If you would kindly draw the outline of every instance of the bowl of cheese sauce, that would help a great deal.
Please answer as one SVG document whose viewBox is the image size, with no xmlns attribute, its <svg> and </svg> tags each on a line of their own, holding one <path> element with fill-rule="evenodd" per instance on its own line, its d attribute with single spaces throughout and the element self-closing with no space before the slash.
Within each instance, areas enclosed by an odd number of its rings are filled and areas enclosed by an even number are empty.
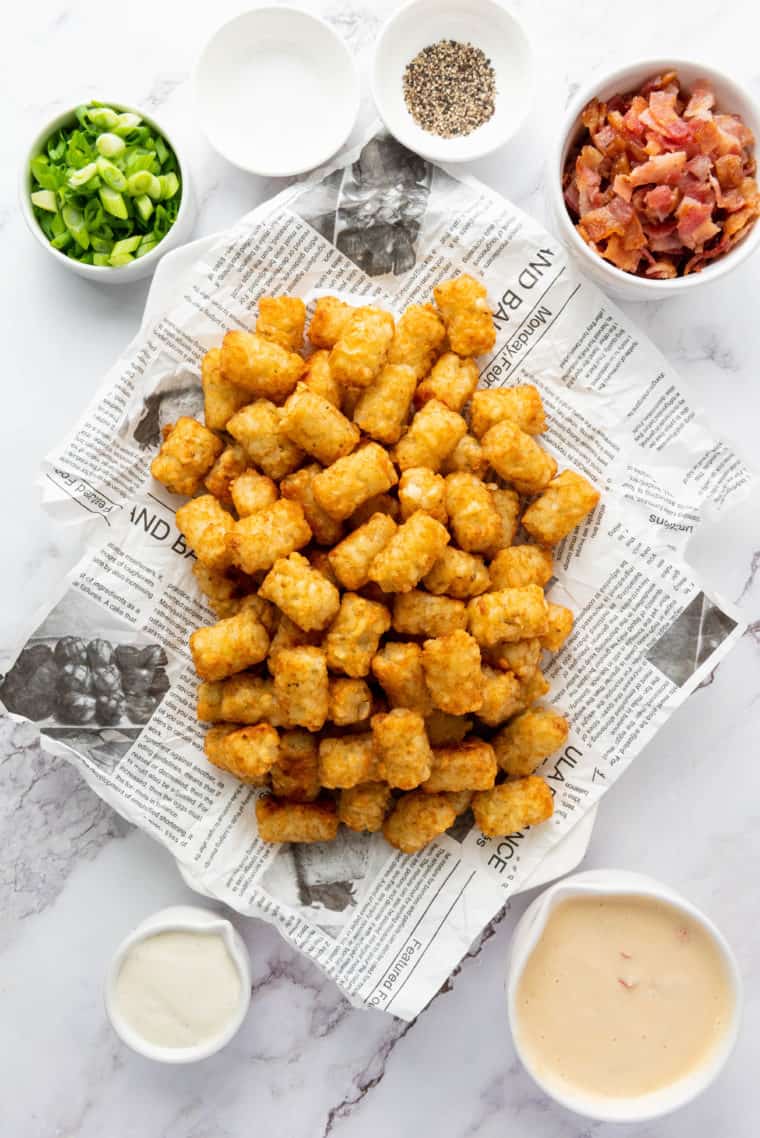
<svg viewBox="0 0 760 1138">
<path fill-rule="evenodd" d="M 690 1101 L 716 1077 L 732 1050 L 740 1024 L 741 982 L 734 957 L 724 938 L 708 918 L 670 888 L 638 874 L 609 870 L 577 874 L 555 885 L 535 900 L 518 924 L 512 946 L 507 983 L 509 1017 L 515 1046 L 527 1071 L 547 1094 L 576 1112 L 604 1121 L 642 1121 L 663 1115 Z"/>
</svg>

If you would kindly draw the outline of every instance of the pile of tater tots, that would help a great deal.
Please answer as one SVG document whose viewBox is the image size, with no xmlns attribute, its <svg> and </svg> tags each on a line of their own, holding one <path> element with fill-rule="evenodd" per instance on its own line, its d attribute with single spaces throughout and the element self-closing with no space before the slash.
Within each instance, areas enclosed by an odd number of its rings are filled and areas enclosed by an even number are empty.
<svg viewBox="0 0 760 1138">
<path fill-rule="evenodd" d="M 594 508 L 600 495 L 582 475 L 558 466 L 536 440 L 547 427 L 540 395 L 532 385 L 479 391 L 477 358 L 495 347 L 495 329 L 483 285 L 467 274 L 435 287 L 435 305 L 411 305 L 398 319 L 377 307 L 353 307 L 330 295 L 318 298 L 307 333 L 313 351 L 304 359 L 305 304 L 295 296 L 261 297 L 255 331 L 230 330 L 201 362 L 206 425 L 186 416 L 167 428 L 151 473 L 173 493 L 190 497 L 176 512 L 177 525 L 195 554 L 194 576 L 219 622 L 193 632 L 189 646 L 199 678 L 198 719 L 209 724 L 204 748 L 211 763 L 253 786 L 270 789 L 255 800 L 259 836 L 270 842 L 315 842 L 333 840 L 341 823 L 356 831 L 381 832 L 398 851 L 415 853 L 471 809 L 484 836 L 505 836 L 551 817 L 552 793 L 535 768 L 567 740 L 567 719 L 539 702 L 549 689 L 540 668 L 543 652 L 558 652 L 573 628 L 572 612 L 545 599 L 544 589 L 552 577 L 552 549 Z"/>
</svg>

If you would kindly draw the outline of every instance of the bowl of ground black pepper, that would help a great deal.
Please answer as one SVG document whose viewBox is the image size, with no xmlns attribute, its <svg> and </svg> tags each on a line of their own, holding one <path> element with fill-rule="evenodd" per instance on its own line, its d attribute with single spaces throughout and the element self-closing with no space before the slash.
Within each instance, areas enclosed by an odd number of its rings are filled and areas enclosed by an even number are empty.
<svg viewBox="0 0 760 1138">
<path fill-rule="evenodd" d="M 375 50 L 372 78 L 373 95 L 379 113 L 389 131 L 404 145 L 432 161 L 457 163 L 480 158 L 498 149 L 518 131 L 530 109 L 533 96 L 533 54 L 526 34 L 514 15 L 497 0 L 412 0 L 392 15 L 380 31 Z"/>
</svg>

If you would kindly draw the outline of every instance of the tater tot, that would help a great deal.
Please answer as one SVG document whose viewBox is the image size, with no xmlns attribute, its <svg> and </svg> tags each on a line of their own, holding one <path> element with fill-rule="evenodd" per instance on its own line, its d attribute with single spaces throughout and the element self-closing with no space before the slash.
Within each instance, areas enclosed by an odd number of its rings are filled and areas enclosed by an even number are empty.
<svg viewBox="0 0 760 1138">
<path fill-rule="evenodd" d="M 225 333 L 221 349 L 221 373 L 223 378 L 244 390 L 253 398 L 264 398 L 276 403 L 282 403 L 295 387 L 305 368 L 304 360 L 299 355 L 257 334 L 239 330 L 232 330 Z"/>
<path fill-rule="evenodd" d="M 445 792 L 444 795 L 447 800 L 455 810 L 458 817 L 465 813 L 470 808 L 474 792 L 470 790 L 462 790 L 458 791 Z"/>
<path fill-rule="evenodd" d="M 540 639 L 542 648 L 552 652 L 558 652 L 562 647 L 572 631 L 574 622 L 573 612 L 567 607 L 548 602 L 547 630 Z"/>
<path fill-rule="evenodd" d="M 522 709 L 522 688 L 517 676 L 509 671 L 502 671 L 485 665 L 482 669 L 482 686 L 483 702 L 477 713 L 478 718 L 491 727 L 498 726 Z"/>
<path fill-rule="evenodd" d="M 433 756 L 426 733 L 424 719 L 419 713 L 411 710 L 398 708 L 386 714 L 373 715 L 371 723 L 376 752 L 378 757 L 377 768 L 379 777 L 392 787 L 410 791 L 425 781 L 430 775 Z"/>
<path fill-rule="evenodd" d="M 201 363 L 201 381 L 204 398 L 204 413 L 205 425 L 212 430 L 224 430 L 228 421 L 232 415 L 251 399 L 247 392 L 222 378 L 221 373 L 221 352 L 219 348 L 214 348 L 205 353 Z"/>
<path fill-rule="evenodd" d="M 328 717 L 335 725 L 342 726 L 360 723 L 369 718 L 372 708 L 372 693 L 367 683 L 363 679 L 337 677 L 329 679 L 329 704 Z"/>
<path fill-rule="evenodd" d="M 330 670 L 340 672 L 354 678 L 359 678 L 369 674 L 371 661 L 377 651 L 381 637 L 389 629 L 391 622 L 390 614 L 385 606 L 351 593 L 345 593 L 341 599 L 339 611 L 328 631 L 324 643 Z"/>
<path fill-rule="evenodd" d="M 282 732 L 280 736 L 279 757 L 270 772 L 272 791 L 279 798 L 299 802 L 310 802 L 317 798 L 320 793 L 317 740 L 310 732 L 296 729 Z"/>
<path fill-rule="evenodd" d="M 263 724 L 230 729 L 215 727 L 210 729 L 206 735 L 205 752 L 211 763 L 245 781 L 259 786 L 277 759 L 279 751 L 279 738 L 277 732 L 270 724 Z"/>
<path fill-rule="evenodd" d="M 522 704 L 521 711 L 529 708 L 548 693 L 550 689 L 550 685 L 539 668 L 527 679 L 521 681 L 521 696 Z"/>
<path fill-rule="evenodd" d="M 323 787 L 333 789 L 349 788 L 368 781 L 377 780 L 377 759 L 372 734 L 367 732 L 361 734 L 349 735 L 338 738 L 323 737 L 319 743 L 319 762 L 320 782 Z"/>
<path fill-rule="evenodd" d="M 425 681 L 422 663 L 422 649 L 419 644 L 411 643 L 387 642 L 373 658 L 371 667 L 372 673 L 383 689 L 391 706 L 417 711 L 425 717 L 432 712 L 432 701 Z"/>
<path fill-rule="evenodd" d="M 396 445 L 394 453 L 395 460 L 402 471 L 414 467 L 424 466 L 436 472 L 467 432 L 467 424 L 460 414 L 452 411 L 437 399 L 431 399 L 415 414 L 407 430 Z"/>
<path fill-rule="evenodd" d="M 553 479 L 544 491 L 526 510 L 523 519 L 524 528 L 542 545 L 552 546 L 560 542 L 598 503 L 600 494 L 586 478 L 574 471 L 566 470 Z"/>
<path fill-rule="evenodd" d="M 457 816 L 454 807 L 444 795 L 429 795 L 417 790 L 401 796 L 392 812 L 386 819 L 382 828 L 385 839 L 390 845 L 404 853 L 415 853 L 423 848 L 436 837 L 445 832 L 454 822 Z"/>
<path fill-rule="evenodd" d="M 491 350 L 495 343 L 496 332 L 492 314 L 487 299 L 487 291 L 484 285 L 468 274 L 462 274 L 456 278 L 439 283 L 434 289 L 435 300 L 443 320 L 452 350 L 460 356 L 476 356 Z"/>
<path fill-rule="evenodd" d="M 508 547 L 512 544 L 519 528 L 520 506 L 520 500 L 518 494 L 513 490 L 502 489 L 494 486 L 488 486 L 494 507 L 500 518 L 501 525 L 498 538 L 488 550 L 484 551 L 486 557 L 492 559 L 503 549 Z"/>
<path fill-rule="evenodd" d="M 376 832 L 382 829 L 383 822 L 391 802 L 391 789 L 386 783 L 374 781 L 341 790 L 338 801 L 338 817 L 349 829 L 359 832 Z"/>
<path fill-rule="evenodd" d="M 190 637 L 190 648 L 195 668 L 200 678 L 209 681 L 219 680 L 259 663 L 266 657 L 269 646 L 269 634 L 251 610 L 244 610 L 215 624 L 197 629 Z"/>
<path fill-rule="evenodd" d="M 366 306 L 353 310 L 330 354 L 330 366 L 333 374 L 340 383 L 361 388 L 368 387 L 378 376 L 387 358 L 395 327 L 392 315 L 376 307 Z"/>
<path fill-rule="evenodd" d="M 363 390 L 353 411 L 353 420 L 365 434 L 380 442 L 390 445 L 398 442 L 409 413 L 416 384 L 416 377 L 413 369 L 402 364 L 386 364 L 374 382 Z"/>
<path fill-rule="evenodd" d="M 328 717 L 328 677 L 325 653 L 318 647 L 303 646 L 284 649 L 279 652 L 273 665 L 274 679 L 274 690 L 278 704 L 290 724 L 307 728 L 311 731 L 319 731 Z"/>
<path fill-rule="evenodd" d="M 251 574 L 271 568 L 277 560 L 306 545 L 312 536 L 301 505 L 296 502 L 280 499 L 271 505 L 239 520 L 227 536 L 227 544 L 234 564 L 247 573 Z"/>
<path fill-rule="evenodd" d="M 259 314 L 256 325 L 256 334 L 277 344 L 290 353 L 298 352 L 303 345 L 303 337 L 306 315 L 305 304 L 301 298 L 287 295 L 273 297 L 263 296 L 258 300 Z"/>
<path fill-rule="evenodd" d="M 340 601 L 338 589 L 312 568 L 307 559 L 300 554 L 293 552 L 286 557 L 278 558 L 260 586 L 259 595 L 273 603 L 300 627 L 307 631 L 324 629 L 338 612 Z"/>
<path fill-rule="evenodd" d="M 330 515 L 339 520 L 343 520 L 355 512 L 364 501 L 388 490 L 398 482 L 396 471 L 385 450 L 376 443 L 369 443 L 351 454 L 339 459 L 324 470 L 314 481 L 314 491 L 317 501 Z"/>
<path fill-rule="evenodd" d="M 482 442 L 484 453 L 490 464 L 503 479 L 513 482 L 523 493 L 535 493 L 545 488 L 556 473 L 557 465 L 555 460 L 535 442 L 533 438 L 509 420 L 505 419 L 490 428 L 483 437 Z"/>
<path fill-rule="evenodd" d="M 313 455 L 322 465 L 328 465 L 351 452 L 359 441 L 360 433 L 357 427 L 346 418 L 335 405 L 300 383 L 285 404 L 281 421 L 281 430 L 306 453 Z"/>
<path fill-rule="evenodd" d="M 275 607 L 267 601 L 256 594 L 253 593 L 240 597 L 236 610 L 237 612 L 247 609 L 253 612 L 266 629 L 270 635 L 274 632 L 279 616 Z"/>
<path fill-rule="evenodd" d="M 417 382 L 428 373 L 445 338 L 445 328 L 433 305 L 412 304 L 406 309 L 397 323 L 388 358 L 389 363 L 406 365 L 414 371 Z"/>
<path fill-rule="evenodd" d="M 344 588 L 355 591 L 367 583 L 369 579 L 369 569 L 376 556 L 388 543 L 396 530 L 396 524 L 388 515 L 376 514 L 369 521 L 357 529 L 331 550 L 328 555 L 329 562 L 336 576 Z"/>
<path fill-rule="evenodd" d="M 467 626 L 467 615 L 465 602 L 444 596 L 431 595 L 421 590 L 413 590 L 408 593 L 396 596 L 393 607 L 393 628 L 397 632 L 404 635 L 435 637 L 445 635 L 457 630 L 465 630 Z"/>
<path fill-rule="evenodd" d="M 568 736 L 568 723 L 564 716 L 549 708 L 537 707 L 522 712 L 494 736 L 493 744 L 499 765 L 509 776 L 522 777 L 532 774 L 542 761 L 563 746 Z"/>
<path fill-rule="evenodd" d="M 365 524 L 377 513 L 384 514 L 397 521 L 400 515 L 400 509 L 398 501 L 389 493 L 381 493 L 374 496 L 363 503 L 357 509 L 348 519 L 347 524 L 353 530 Z"/>
<path fill-rule="evenodd" d="M 274 670 L 279 653 L 285 649 L 308 645 L 315 646 L 319 644 L 321 637 L 321 631 L 305 631 L 284 614 L 281 614 L 270 645 L 268 660 L 270 670 Z"/>
<path fill-rule="evenodd" d="M 455 792 L 466 790 L 485 790 L 493 787 L 498 769 L 493 749 L 489 743 L 477 738 L 470 738 L 461 743 L 443 747 L 436 747 L 433 752 L 433 760 L 430 776 L 423 784 L 421 789 L 426 793 Z"/>
<path fill-rule="evenodd" d="M 416 511 L 421 510 L 443 524 L 446 524 L 448 517 L 446 509 L 446 484 L 444 478 L 425 467 L 413 467 L 404 471 L 399 480 L 398 493 L 402 520 L 406 520 Z"/>
<path fill-rule="evenodd" d="M 386 546 L 375 558 L 370 567 L 369 578 L 374 581 L 386 592 L 408 592 L 427 574 L 450 539 L 446 527 L 425 513 L 416 512 L 398 528 Z"/>
<path fill-rule="evenodd" d="M 484 835 L 490 837 L 508 836 L 521 830 L 527 826 L 535 825 L 547 820 L 553 814 L 553 796 L 547 783 L 539 777 L 533 776 L 527 778 L 506 782 L 489 790 L 476 793 L 473 798 L 472 807 L 476 823 Z"/>
<path fill-rule="evenodd" d="M 216 718 L 222 721 L 250 725 L 268 721 L 274 726 L 284 726 L 287 720 L 278 704 L 273 681 L 269 678 L 244 673 L 231 676 L 218 684 L 221 689 L 221 701 Z"/>
<path fill-rule="evenodd" d="M 336 838 L 339 822 L 335 803 L 328 799 L 311 802 L 301 802 L 279 801 L 270 795 L 263 795 L 256 800 L 255 809 L 260 840 L 273 843 L 289 842 L 304 843 L 332 841 Z"/>
<path fill-rule="evenodd" d="M 222 702 L 224 687 L 224 681 L 218 681 L 213 683 L 203 682 L 198 686 L 197 692 L 196 715 L 200 722 L 218 723 L 223 721 L 222 708 Z"/>
<path fill-rule="evenodd" d="M 423 644 L 422 661 L 426 682 L 435 706 L 453 715 L 462 715 L 480 708 L 483 701 L 481 686 L 481 660 L 479 645 L 472 636 L 460 629 L 443 636 L 427 640 Z"/>
<path fill-rule="evenodd" d="M 544 635 L 547 625 L 547 605 L 542 588 L 536 584 L 519 588 L 509 588 L 481 595 L 468 601 L 468 624 L 470 632 L 480 644 L 486 647 L 493 647 L 501 641 L 515 641 Z"/>
<path fill-rule="evenodd" d="M 206 489 L 227 507 L 233 505 L 231 490 L 232 482 L 240 476 L 247 468 L 249 464 L 249 458 L 243 447 L 238 444 L 232 444 L 227 446 L 212 467 L 205 480 Z"/>
<path fill-rule="evenodd" d="M 164 485 L 171 493 L 191 496 L 199 490 L 205 477 L 223 450 L 225 445 L 213 432 L 193 418 L 182 416 L 166 433 L 158 455 L 153 459 L 150 467 L 152 476 Z"/>
<path fill-rule="evenodd" d="M 354 307 L 332 296 L 324 296 L 317 299 L 308 334 L 311 342 L 315 347 L 323 349 L 330 349 L 336 344 L 349 320 L 355 311 Z"/>
<path fill-rule="evenodd" d="M 281 430 L 282 411 L 267 399 L 260 399 L 245 406 L 228 421 L 227 430 L 244 448 L 255 465 L 271 478 L 278 480 L 297 468 L 303 460 L 304 452 Z"/>
<path fill-rule="evenodd" d="M 307 558 L 314 569 L 322 574 L 329 582 L 337 587 L 341 584 L 335 574 L 329 561 L 329 554 L 326 549 L 312 548 L 307 553 Z"/>
<path fill-rule="evenodd" d="M 501 530 L 501 522 L 490 493 L 485 484 L 474 475 L 464 472 L 458 472 L 446 476 L 446 507 L 454 539 L 459 547 L 468 552 L 477 552 L 489 549 L 498 538 Z"/>
<path fill-rule="evenodd" d="M 553 561 L 550 551 L 535 545 L 518 545 L 503 549 L 498 553 L 489 566 L 489 572 L 492 589 L 517 588 L 533 584 L 544 587 L 552 577 L 553 569 Z"/>
<path fill-rule="evenodd" d="M 230 485 L 230 492 L 233 504 L 240 518 L 249 516 L 277 501 L 278 495 L 277 487 L 272 479 L 249 468 L 238 476 Z"/>
<path fill-rule="evenodd" d="M 447 474 L 462 471 L 474 474 L 480 478 L 484 478 L 488 470 L 488 463 L 480 443 L 473 435 L 467 433 L 460 440 L 454 449 L 443 462 L 441 466 L 442 473 Z"/>
<path fill-rule="evenodd" d="M 527 434 L 534 435 L 542 433 L 546 430 L 546 420 L 540 394 L 533 385 L 519 385 L 509 388 L 480 389 L 473 394 L 470 410 L 470 424 L 472 432 L 478 438 L 482 438 L 495 424 L 507 418 Z"/>
<path fill-rule="evenodd" d="M 280 486 L 280 491 L 284 499 L 300 502 L 306 519 L 315 540 L 318 544 L 332 546 L 339 542 L 343 533 L 343 526 L 323 510 L 314 497 L 313 488 L 313 480 L 322 470 L 318 463 L 303 467 L 282 479 Z"/>
<path fill-rule="evenodd" d="M 512 642 L 501 642 L 490 648 L 485 650 L 485 655 L 490 665 L 501 670 L 513 672 L 520 681 L 524 682 L 532 677 L 538 668 L 542 649 L 541 641 L 536 637 Z"/>
<path fill-rule="evenodd" d="M 320 350 L 313 353 L 306 362 L 306 370 L 301 380 L 307 388 L 316 394 L 327 400 L 337 408 L 341 408 L 342 394 L 341 386 L 332 374 L 329 364 L 329 352 L 325 350 Z"/>
<path fill-rule="evenodd" d="M 423 579 L 424 586 L 431 593 L 437 595 L 443 594 L 456 599 L 467 599 L 485 592 L 490 586 L 489 571 L 481 557 L 447 546 L 442 552 L 430 571 Z"/>
<path fill-rule="evenodd" d="M 463 359 L 453 352 L 447 352 L 439 358 L 426 378 L 419 384 L 414 397 L 416 406 L 420 406 L 431 399 L 437 399 L 454 411 L 459 412 L 471 397 L 477 386 L 479 376 L 477 366 L 473 359 Z"/>
<path fill-rule="evenodd" d="M 236 524 L 232 515 L 225 510 L 213 495 L 207 494 L 190 500 L 177 510 L 175 518 L 177 527 L 200 562 L 210 569 L 220 571 L 230 566 L 232 557 L 228 544 L 228 535 L 233 531 Z"/>
<path fill-rule="evenodd" d="M 432 747 L 452 745 L 459 743 L 468 735 L 473 726 L 473 720 L 467 717 L 451 715 L 435 707 L 426 717 L 425 721 L 428 738 Z"/>
</svg>

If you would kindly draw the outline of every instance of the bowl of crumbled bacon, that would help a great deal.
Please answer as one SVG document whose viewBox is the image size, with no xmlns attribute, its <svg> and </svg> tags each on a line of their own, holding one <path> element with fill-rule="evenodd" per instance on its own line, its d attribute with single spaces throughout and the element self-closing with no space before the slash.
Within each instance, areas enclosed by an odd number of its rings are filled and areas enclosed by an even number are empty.
<svg viewBox="0 0 760 1138">
<path fill-rule="evenodd" d="M 624 300 L 658 299 L 718 278 L 742 262 L 760 242 L 760 197 L 756 180 L 755 136 L 760 129 L 760 111 L 751 97 L 730 78 L 710 67 L 683 62 L 654 61 L 641 62 L 619 70 L 578 95 L 569 109 L 553 158 L 549 184 L 550 202 L 560 234 L 591 276 L 610 293 Z"/>
</svg>

